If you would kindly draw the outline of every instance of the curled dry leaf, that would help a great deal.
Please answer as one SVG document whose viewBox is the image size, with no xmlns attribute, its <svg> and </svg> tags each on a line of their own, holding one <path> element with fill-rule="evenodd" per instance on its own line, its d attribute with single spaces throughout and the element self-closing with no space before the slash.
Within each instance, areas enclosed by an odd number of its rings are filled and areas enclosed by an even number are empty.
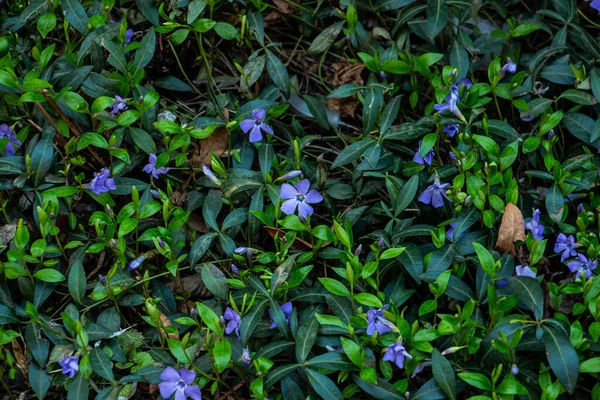
<svg viewBox="0 0 600 400">
<path fill-rule="evenodd" d="M 495 249 L 501 252 L 508 253 L 514 256 L 516 255 L 515 251 L 514 242 L 519 241 L 524 241 L 526 237 L 525 233 L 524 220 L 523 216 L 519 208 L 515 205 L 511 203 L 508 203 L 505 208 L 504 213 L 498 233 L 498 238 L 495 247 Z"/>
<path fill-rule="evenodd" d="M 175 339 L 179 340 L 179 336 L 177 332 L 168 332 L 172 330 L 169 329 L 170 326 L 171 328 L 171 323 L 169 319 L 166 315 L 161 312 L 160 316 L 160 320 L 163 327 L 164 328 L 159 330 L 162 336 L 168 339 Z"/>
<path fill-rule="evenodd" d="M 201 168 L 204 166 L 210 165 L 211 161 L 211 152 L 220 157 L 225 154 L 228 148 L 228 143 L 229 137 L 227 129 L 224 127 L 220 127 L 215 129 L 213 133 L 208 137 L 199 141 L 194 149 L 189 161 L 191 166 L 194 168 Z"/>
</svg>

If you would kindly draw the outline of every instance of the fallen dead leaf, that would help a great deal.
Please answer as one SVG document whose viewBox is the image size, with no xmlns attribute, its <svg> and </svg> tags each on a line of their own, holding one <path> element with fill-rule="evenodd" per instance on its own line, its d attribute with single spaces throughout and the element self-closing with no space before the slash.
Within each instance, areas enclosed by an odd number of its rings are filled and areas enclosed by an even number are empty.
<svg viewBox="0 0 600 400">
<path fill-rule="evenodd" d="M 332 67 L 335 72 L 333 77 L 332 84 L 336 88 L 344 84 L 355 83 L 353 84 L 363 85 L 364 83 L 362 76 L 362 73 L 366 65 L 359 63 L 351 63 L 347 61 L 342 61 L 332 64 Z"/>
<path fill-rule="evenodd" d="M 511 203 L 508 203 L 505 208 L 504 213 L 498 233 L 498 238 L 495 247 L 495 249 L 501 252 L 508 253 L 514 256 L 516 255 L 514 242 L 519 241 L 524 241 L 526 237 L 525 233 L 524 220 L 523 216 L 519 208 L 515 205 Z"/>
<path fill-rule="evenodd" d="M 160 316 L 160 320 L 163 327 L 164 328 L 159 330 L 162 336 L 168 339 L 175 339 L 179 340 L 179 336 L 178 333 L 174 332 L 168 333 L 168 329 L 167 328 L 171 327 L 171 322 L 167 316 L 161 312 Z"/>
<path fill-rule="evenodd" d="M 198 232 L 205 233 L 209 232 L 209 230 L 205 222 L 199 215 L 195 214 L 190 214 L 189 219 L 188 217 L 187 223 L 191 228 Z"/>
<path fill-rule="evenodd" d="M 197 274 L 190 275 L 182 278 L 181 281 L 183 288 L 181 286 L 179 282 L 174 280 L 166 284 L 175 294 L 180 295 L 185 295 L 197 297 L 203 297 L 210 294 L 210 293 L 202 281 L 201 276 L 198 272 Z"/>
<path fill-rule="evenodd" d="M 189 160 L 190 165 L 194 168 L 201 168 L 204 166 L 210 165 L 211 161 L 211 152 L 216 154 L 219 157 L 225 154 L 228 148 L 228 143 L 229 137 L 227 129 L 224 127 L 219 127 L 208 137 L 197 142 L 197 144 L 192 153 Z"/>
<path fill-rule="evenodd" d="M 17 339 L 13 339 L 11 343 L 12 347 L 12 352 L 15 359 L 16 365 L 19 372 L 22 377 L 26 377 L 28 370 L 28 365 L 24 355 L 20 344 Z"/>
<path fill-rule="evenodd" d="M 284 14 L 288 14 L 292 12 L 296 7 L 296 6 L 290 3 L 283 0 L 273 0 L 279 11 Z"/>
</svg>

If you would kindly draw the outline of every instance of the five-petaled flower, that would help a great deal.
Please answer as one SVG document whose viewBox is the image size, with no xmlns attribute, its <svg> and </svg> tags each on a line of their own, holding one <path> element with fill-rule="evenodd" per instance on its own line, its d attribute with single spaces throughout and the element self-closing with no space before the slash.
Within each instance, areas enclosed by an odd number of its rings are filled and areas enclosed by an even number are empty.
<svg viewBox="0 0 600 400">
<path fill-rule="evenodd" d="M 452 92 L 447 95 L 443 103 L 437 104 L 436 103 L 433 107 L 438 113 L 442 113 L 448 111 L 452 113 L 456 116 L 462 119 L 463 118 L 462 114 L 457 105 L 460 101 L 459 96 L 457 93 Z"/>
<path fill-rule="evenodd" d="M 286 183 L 283 184 L 280 191 L 280 196 L 282 200 L 285 200 L 280 209 L 286 214 L 294 214 L 297 208 L 299 217 L 305 220 L 307 216 L 311 216 L 314 212 L 314 208 L 308 204 L 317 204 L 322 201 L 323 197 L 319 192 L 314 189 L 309 190 L 310 186 L 309 180 L 305 179 L 298 182 L 293 185 Z"/>
<path fill-rule="evenodd" d="M 598 264 L 598 260 L 588 260 L 586 256 L 580 253 L 577 256 L 579 260 L 574 260 L 567 263 L 567 265 L 571 272 L 576 272 L 576 277 L 581 277 L 584 273 L 589 280 L 592 276 L 592 271 L 596 268 Z"/>
<path fill-rule="evenodd" d="M 435 153 L 432 148 L 422 157 L 421 158 L 421 153 L 422 141 L 419 141 L 419 146 L 417 152 L 414 154 L 413 161 L 423 165 L 426 164 L 431 165 Z"/>
<path fill-rule="evenodd" d="M 525 228 L 529 230 L 532 234 L 535 239 L 539 240 L 543 240 L 544 226 L 539 223 L 539 220 L 541 213 L 539 209 L 535 209 L 533 216 L 530 221 L 525 224 Z"/>
<path fill-rule="evenodd" d="M 525 276 L 533 278 L 536 278 L 536 273 L 528 266 L 523 266 L 519 265 L 515 267 L 515 270 L 516 276 Z"/>
<path fill-rule="evenodd" d="M 439 208 L 444 206 L 443 198 L 445 198 L 450 201 L 451 201 L 446 194 L 446 190 L 450 187 L 450 183 L 441 184 L 438 178 L 436 178 L 433 184 L 426 189 L 426 190 L 422 192 L 418 199 L 421 202 L 425 204 L 431 204 L 435 208 Z"/>
<path fill-rule="evenodd" d="M 381 334 L 388 332 L 392 332 L 395 328 L 392 322 L 386 319 L 383 313 L 383 311 L 388 309 L 389 305 L 385 305 L 381 308 L 376 310 L 369 310 L 367 314 L 368 324 L 367 328 L 366 333 L 370 336 L 377 332 Z"/>
<path fill-rule="evenodd" d="M 62 368 L 62 374 L 67 375 L 71 378 L 73 378 L 79 369 L 79 355 L 74 356 L 66 357 L 59 361 L 59 364 Z"/>
<path fill-rule="evenodd" d="M 13 156 L 16 152 L 14 145 L 21 146 L 22 142 L 18 141 L 11 128 L 6 124 L 2 124 L 0 127 L 0 139 L 7 139 L 9 140 L 4 149 L 6 156 Z"/>
<path fill-rule="evenodd" d="M 169 399 L 175 392 L 174 400 L 185 400 L 188 396 L 193 400 L 202 400 L 202 395 L 199 387 L 192 384 L 196 377 L 196 373 L 186 369 L 180 369 L 179 372 L 169 365 L 160 375 L 162 382 L 158 385 L 161 396 L 165 399 Z"/>
<path fill-rule="evenodd" d="M 249 139 L 250 143 L 262 141 L 262 131 L 269 134 L 273 135 L 274 133 L 270 126 L 265 123 L 264 120 L 267 112 L 263 109 L 257 109 L 252 112 L 252 119 L 245 119 L 240 123 L 240 127 L 244 133 L 250 132 Z"/>
<path fill-rule="evenodd" d="M 236 311 L 229 307 L 227 307 L 224 316 L 225 321 L 229 321 L 226 327 L 225 333 L 230 334 L 235 331 L 238 338 L 240 337 L 241 317 Z"/>
<path fill-rule="evenodd" d="M 452 138 L 457 134 L 458 134 L 460 129 L 458 124 L 446 124 L 443 130 L 447 133 L 450 138 Z"/>
<path fill-rule="evenodd" d="M 101 168 L 100 172 L 94 173 L 94 179 L 84 186 L 93 193 L 97 195 L 116 189 L 116 185 L 113 178 L 109 178 L 110 171 L 106 168 Z"/>
<path fill-rule="evenodd" d="M 405 348 L 402 344 L 402 340 L 398 339 L 396 343 L 388 347 L 384 355 L 383 360 L 386 361 L 394 362 L 400 369 L 404 368 L 404 364 L 405 358 L 412 359 L 412 356 L 407 352 Z"/>
<path fill-rule="evenodd" d="M 562 253 L 561 258 L 561 262 L 565 261 L 568 258 L 577 256 L 577 252 L 575 249 L 580 245 L 574 241 L 576 240 L 573 235 L 569 235 L 568 237 L 562 233 L 559 233 L 558 237 L 557 237 L 554 249 L 554 253 Z"/>
<path fill-rule="evenodd" d="M 143 171 L 147 173 L 152 175 L 155 179 L 158 179 L 159 175 L 167 173 L 170 169 L 164 166 L 160 167 L 161 168 L 156 168 L 157 156 L 153 153 L 149 155 L 149 158 L 148 163 L 143 169 Z"/>
<path fill-rule="evenodd" d="M 108 107 L 112 107 L 111 113 L 113 114 L 117 114 L 121 111 L 127 110 L 128 108 L 125 99 L 124 99 L 118 95 L 116 95 L 115 98 L 115 102 L 114 102 Z"/>
<path fill-rule="evenodd" d="M 284 314 L 286 319 L 286 323 L 289 323 L 289 318 L 293 310 L 292 302 L 291 301 L 281 305 L 280 307 Z M 274 321 L 271 308 L 269 308 L 269 315 L 272 321 L 273 321 L 271 325 L 270 324 L 270 329 L 273 329 L 277 326 L 275 321 Z"/>
<path fill-rule="evenodd" d="M 592 0 L 590 4 L 590 8 L 591 7 L 600 12 L 600 0 Z"/>
</svg>

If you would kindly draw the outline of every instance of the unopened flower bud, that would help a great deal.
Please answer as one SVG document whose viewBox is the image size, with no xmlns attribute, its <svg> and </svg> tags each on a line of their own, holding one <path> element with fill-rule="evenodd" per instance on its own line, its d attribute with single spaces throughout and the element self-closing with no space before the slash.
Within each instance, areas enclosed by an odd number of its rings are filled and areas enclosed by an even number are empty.
<svg viewBox="0 0 600 400">
<path fill-rule="evenodd" d="M 109 244 L 110 247 L 114 248 L 118 248 L 118 244 L 117 240 L 113 238 L 114 239 L 110 239 L 108 244 Z"/>
<path fill-rule="evenodd" d="M 441 352 L 441 354 L 445 356 L 446 355 L 451 354 L 459 350 L 461 348 L 459 347 L 450 347 Z"/>
<path fill-rule="evenodd" d="M 112 217 L 113 215 L 114 217 L 114 212 L 110 205 L 106 204 L 105 206 L 105 210 L 108 215 Z"/>
<path fill-rule="evenodd" d="M 517 365 L 513 364 L 511 368 L 511 372 L 514 376 L 518 375 L 519 371 L 519 367 L 518 369 Z"/>
<path fill-rule="evenodd" d="M 381 249 L 384 247 L 385 243 L 385 239 L 383 237 L 379 239 L 377 243 L 378 248 Z"/>
<path fill-rule="evenodd" d="M 157 237 L 157 241 L 160 247 L 163 249 L 165 248 L 165 243 L 163 239 L 159 237 Z"/>
<path fill-rule="evenodd" d="M 287 180 L 295 178 L 301 175 L 303 171 L 299 170 L 294 170 L 285 174 L 280 178 L 283 180 Z"/>
<path fill-rule="evenodd" d="M 238 267 L 234 264 L 231 264 L 231 269 L 233 274 L 235 275 L 239 275 L 240 271 Z"/>
<path fill-rule="evenodd" d="M 106 286 L 107 282 L 107 281 L 106 277 L 101 274 L 99 274 L 98 277 L 98 282 L 104 286 Z"/>
<path fill-rule="evenodd" d="M 356 256 L 360 256 L 360 255 L 362 252 L 362 244 L 360 245 L 355 249 L 354 254 Z"/>
<path fill-rule="evenodd" d="M 146 255 L 141 255 L 129 263 L 128 267 L 129 271 L 132 271 L 138 269 L 146 259 Z"/>
<path fill-rule="evenodd" d="M 221 184 L 221 181 L 217 178 L 209 167 L 205 166 L 203 166 L 203 171 L 206 177 L 210 179 L 212 182 L 218 186 L 222 185 Z"/>
</svg>

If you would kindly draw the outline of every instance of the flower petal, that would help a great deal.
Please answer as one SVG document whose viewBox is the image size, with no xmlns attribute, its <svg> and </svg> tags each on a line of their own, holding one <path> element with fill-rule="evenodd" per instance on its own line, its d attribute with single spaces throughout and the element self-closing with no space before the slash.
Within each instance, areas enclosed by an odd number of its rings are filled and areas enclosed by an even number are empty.
<svg viewBox="0 0 600 400">
<path fill-rule="evenodd" d="M 176 382 L 181 379 L 181 375 L 180 374 L 177 370 L 170 366 L 169 366 L 165 368 L 165 369 L 161 374 L 160 376 L 161 380 L 166 381 L 171 381 Z"/>
<path fill-rule="evenodd" d="M 182 379 L 187 385 L 190 385 L 196 378 L 196 373 L 193 371 L 186 369 L 181 369 L 180 372 Z"/>
<path fill-rule="evenodd" d="M 262 140 L 262 134 L 260 129 L 258 126 L 254 125 L 254 126 L 251 130 L 249 138 L 249 140 L 251 143 L 258 142 Z"/>
<path fill-rule="evenodd" d="M 274 132 L 270 126 L 264 123 L 263 122 L 260 126 L 261 129 L 265 132 L 272 135 L 274 134 Z"/>
<path fill-rule="evenodd" d="M 307 179 L 305 179 L 298 182 L 294 185 L 300 194 L 306 195 L 308 191 L 310 186 L 310 181 Z"/>
<path fill-rule="evenodd" d="M 286 183 L 284 183 L 281 188 L 280 193 L 280 197 L 283 199 L 296 199 L 297 195 L 298 195 L 298 191 L 295 187 L 290 184 Z"/>
<path fill-rule="evenodd" d="M 305 198 L 305 202 L 313 204 L 321 202 L 323 200 L 323 196 L 317 191 L 313 189 L 307 193 Z"/>
<path fill-rule="evenodd" d="M 186 397 L 185 389 L 177 389 L 176 394 L 175 392 L 174 400 L 186 400 L 187 396 Z"/>
<path fill-rule="evenodd" d="M 294 214 L 298 203 L 299 202 L 295 199 L 289 199 L 282 203 L 281 210 L 286 214 Z"/>
<path fill-rule="evenodd" d="M 169 399 L 175 391 L 177 387 L 177 382 L 165 381 L 162 382 L 158 384 L 161 396 L 165 399 Z"/>
<path fill-rule="evenodd" d="M 247 120 L 243 120 L 240 124 L 240 127 L 244 133 L 248 133 L 248 132 L 255 124 L 253 120 L 251 119 L 245 119 Z"/>
<path fill-rule="evenodd" d="M 194 386 L 187 386 L 185 390 L 185 394 L 188 396 L 193 400 L 202 400 L 202 394 L 199 387 L 196 385 L 192 385 Z"/>
<path fill-rule="evenodd" d="M 298 205 L 298 211 L 299 217 L 305 220 L 307 216 L 312 216 L 314 212 L 314 210 L 312 206 L 305 202 L 300 202 Z"/>
<path fill-rule="evenodd" d="M 263 122 L 265 118 L 266 114 L 266 112 L 265 110 L 261 108 L 262 109 L 257 109 L 252 111 L 252 116 L 256 121 Z"/>
</svg>

